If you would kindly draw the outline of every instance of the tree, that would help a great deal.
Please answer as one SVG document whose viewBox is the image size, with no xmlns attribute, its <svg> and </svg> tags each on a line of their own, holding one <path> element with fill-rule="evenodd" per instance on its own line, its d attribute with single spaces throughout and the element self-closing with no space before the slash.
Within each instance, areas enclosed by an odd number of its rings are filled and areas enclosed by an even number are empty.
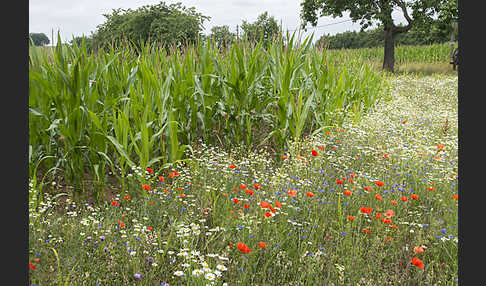
<svg viewBox="0 0 486 286">
<path fill-rule="evenodd" d="M 50 42 L 49 38 L 43 33 L 29 33 L 29 37 L 32 41 L 35 46 L 43 46 L 49 44 Z M 30 40 L 29 43 L 30 44 L 31 44 Z"/>
<path fill-rule="evenodd" d="M 445 22 L 457 20 L 458 16 L 457 9 L 457 0 L 355 0 L 304 0 L 301 3 L 301 16 L 304 28 L 309 23 L 316 27 L 318 17 L 325 16 L 342 17 L 343 12 L 349 12 L 351 19 L 355 22 L 360 21 L 363 30 L 377 21 L 382 25 L 384 33 L 384 54 L 383 69 L 392 72 L 394 71 L 394 48 L 397 35 L 406 33 L 414 26 L 420 26 L 424 27 L 430 24 L 437 17 L 442 18 Z M 394 24 L 392 17 L 392 12 L 395 8 L 401 11 L 407 22 L 405 26 Z"/>
<path fill-rule="evenodd" d="M 215 26 L 211 28 L 211 32 L 209 36 L 214 42 L 218 47 L 226 48 L 228 46 L 232 44 L 236 35 L 233 33 L 229 31 L 229 26 L 225 25 L 221 26 Z"/>
<path fill-rule="evenodd" d="M 96 46 L 108 43 L 128 40 L 138 44 L 140 43 L 155 42 L 167 47 L 175 45 L 179 47 L 188 43 L 195 43 L 200 36 L 203 29 L 202 23 L 209 18 L 197 12 L 194 7 L 187 8 L 178 3 L 167 5 L 163 2 L 158 3 L 160 4 L 143 6 L 135 10 L 127 9 L 113 9 L 112 14 L 104 14 L 106 22 L 98 26 L 96 31 L 93 36 L 93 40 Z"/>
<path fill-rule="evenodd" d="M 260 14 L 255 22 L 249 23 L 243 19 L 242 27 L 244 34 L 242 35 L 252 42 L 258 42 L 261 38 L 265 46 L 275 37 L 279 36 L 279 27 L 274 17 L 269 17 L 267 12 L 263 12 L 265 13 Z"/>
</svg>

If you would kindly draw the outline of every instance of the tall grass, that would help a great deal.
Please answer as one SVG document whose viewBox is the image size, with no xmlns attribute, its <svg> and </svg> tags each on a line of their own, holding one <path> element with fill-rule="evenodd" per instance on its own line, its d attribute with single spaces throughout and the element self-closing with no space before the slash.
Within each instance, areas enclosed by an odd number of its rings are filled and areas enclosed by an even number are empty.
<svg viewBox="0 0 486 286">
<path fill-rule="evenodd" d="M 310 37 L 299 44 L 288 34 L 288 42 L 275 42 L 266 49 L 261 44 L 235 43 L 225 51 L 221 51 L 209 44 L 198 43 L 180 50 L 167 51 L 153 45 L 143 45 L 139 48 L 129 44 L 116 49 L 112 46 L 104 51 L 89 54 L 85 44 L 69 46 L 59 44 L 53 49 L 30 48 L 29 83 L 29 143 L 32 148 L 32 168 L 36 163 L 45 172 L 49 169 L 52 176 L 61 175 L 66 184 L 75 186 L 78 194 L 86 194 L 89 189 L 97 199 L 102 197 L 110 173 L 118 177 L 123 189 L 125 175 L 128 169 L 138 166 L 145 170 L 148 166 L 167 171 L 174 163 L 184 160 L 184 152 L 203 139 L 203 143 L 228 147 L 241 144 L 249 150 L 265 145 L 280 155 L 286 146 L 287 139 L 299 139 L 305 134 L 323 130 L 339 123 L 348 115 L 357 118 L 387 93 L 386 77 L 355 59 L 343 60 L 330 53 L 310 48 Z"/>
</svg>

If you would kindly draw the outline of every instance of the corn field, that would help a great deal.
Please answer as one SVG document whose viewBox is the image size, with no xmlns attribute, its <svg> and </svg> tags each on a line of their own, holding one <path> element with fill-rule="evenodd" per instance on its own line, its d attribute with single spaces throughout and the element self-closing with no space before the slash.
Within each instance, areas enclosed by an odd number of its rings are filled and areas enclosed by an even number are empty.
<svg viewBox="0 0 486 286">
<path fill-rule="evenodd" d="M 167 51 L 156 46 L 144 45 L 139 48 L 129 44 L 120 48 L 90 53 L 84 43 L 79 46 L 59 45 L 51 49 L 30 48 L 29 71 L 29 178 L 41 173 L 44 178 L 58 176 L 67 184 L 75 187 L 75 194 L 85 194 L 89 191 L 98 199 L 102 198 L 110 174 L 116 176 L 123 190 L 125 176 L 130 168 L 140 167 L 144 170 L 149 167 L 168 169 L 175 163 L 186 160 L 185 151 L 201 143 L 226 147 L 240 145 L 250 150 L 269 148 L 278 156 L 283 152 L 289 139 L 298 140 L 308 134 L 321 132 L 338 125 L 348 116 L 357 120 L 379 100 L 386 96 L 388 88 L 385 75 L 362 63 L 359 57 L 342 58 L 330 52 L 312 49 L 310 37 L 297 45 L 293 34 L 286 43 L 275 42 L 265 49 L 261 43 L 255 45 L 245 42 L 235 43 L 223 52 L 207 43 L 201 43 L 178 50 Z"/>
</svg>

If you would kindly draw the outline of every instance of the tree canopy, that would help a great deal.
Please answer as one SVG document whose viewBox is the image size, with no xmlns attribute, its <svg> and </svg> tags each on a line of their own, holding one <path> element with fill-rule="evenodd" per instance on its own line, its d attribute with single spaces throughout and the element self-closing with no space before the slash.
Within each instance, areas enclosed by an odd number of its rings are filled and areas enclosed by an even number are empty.
<svg viewBox="0 0 486 286">
<path fill-rule="evenodd" d="M 226 47 L 232 44 L 236 35 L 234 33 L 230 32 L 229 27 L 228 25 L 225 25 L 221 26 L 214 26 L 211 28 L 211 32 L 209 36 L 215 44 L 216 45 L 221 48 L 222 47 Z"/>
<path fill-rule="evenodd" d="M 244 33 L 243 36 L 247 38 L 251 42 L 258 42 L 261 38 L 265 46 L 269 43 L 273 38 L 279 36 L 279 31 L 280 33 L 279 27 L 277 22 L 273 16 L 269 17 L 268 12 L 265 11 L 264 13 L 260 14 L 255 22 L 251 23 L 244 20 L 241 27 Z"/>
<path fill-rule="evenodd" d="M 102 15 L 107 19 L 104 23 L 98 26 L 96 31 L 92 37 L 94 44 L 99 45 L 127 40 L 137 43 L 144 42 L 156 42 L 166 47 L 171 45 L 180 46 L 189 43 L 194 43 L 202 33 L 204 21 L 211 18 L 195 11 L 195 7 L 187 8 L 180 3 L 177 3 L 168 5 L 161 1 L 158 5 L 145 5 L 135 10 L 129 9 L 113 9 L 112 13 Z"/>
<path fill-rule="evenodd" d="M 315 27 L 319 17 L 324 16 L 342 17 L 344 12 L 349 12 L 349 17 L 355 22 L 360 22 L 362 30 L 376 23 L 380 24 L 384 31 L 384 42 L 385 54 L 384 58 L 383 69 L 393 72 L 394 60 L 394 42 L 397 35 L 408 32 L 413 27 L 427 27 L 433 20 L 439 18 L 446 25 L 458 20 L 457 0 L 303 0 L 301 3 L 301 16 L 304 28 L 309 23 Z M 398 25 L 394 23 L 392 16 L 392 11 L 396 9 L 401 11 L 408 24 L 404 25 Z"/>
<path fill-rule="evenodd" d="M 33 44 L 32 43 L 36 46 L 43 46 L 49 44 L 50 42 L 49 38 L 43 33 L 29 33 L 29 37 L 32 41 L 31 43 L 29 40 L 29 44 Z"/>
</svg>

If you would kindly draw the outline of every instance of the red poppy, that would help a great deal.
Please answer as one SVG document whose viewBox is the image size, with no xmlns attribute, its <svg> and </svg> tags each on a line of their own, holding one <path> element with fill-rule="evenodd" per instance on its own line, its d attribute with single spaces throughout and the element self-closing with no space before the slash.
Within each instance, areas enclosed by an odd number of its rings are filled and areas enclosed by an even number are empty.
<svg viewBox="0 0 486 286">
<path fill-rule="evenodd" d="M 414 253 L 418 253 L 417 254 L 421 253 L 425 251 L 425 247 L 424 249 L 422 246 L 416 246 L 418 247 L 414 247 Z"/>
<path fill-rule="evenodd" d="M 280 157 L 285 160 L 286 158 L 287 160 L 287 156 L 283 155 L 285 156 Z"/>
<path fill-rule="evenodd" d="M 337 179 L 336 183 L 338 184 L 342 184 L 345 182 L 339 179 Z"/>
<path fill-rule="evenodd" d="M 248 189 L 247 189 L 244 191 L 250 195 L 253 195 L 254 193 L 252 190 Z"/>
<path fill-rule="evenodd" d="M 354 184 L 354 181 L 350 178 L 347 180 L 352 184 Z"/>
<path fill-rule="evenodd" d="M 36 269 L 35 265 L 30 262 L 28 262 L 29 264 L 29 268 L 30 266 L 31 270 L 35 270 Z"/>
<path fill-rule="evenodd" d="M 238 191 L 238 187 L 234 187 L 233 191 L 234 189 L 234 191 Z"/>
<path fill-rule="evenodd" d="M 455 194 L 451 196 L 453 197 L 452 198 L 456 200 L 458 200 L 458 196 L 459 195 Z"/>
<path fill-rule="evenodd" d="M 243 207 L 247 209 L 251 208 L 250 207 L 247 203 L 244 203 Z"/>
<path fill-rule="evenodd" d="M 228 197 L 228 194 L 226 193 L 222 193 L 222 196 L 227 197 Z"/>
<path fill-rule="evenodd" d="M 380 181 L 375 181 L 375 183 L 376 185 L 381 187 L 382 186 L 384 185 L 384 182 Z"/>
<path fill-rule="evenodd" d="M 312 156 L 318 156 L 318 152 L 316 150 L 312 150 Z"/>
<path fill-rule="evenodd" d="M 296 197 L 297 193 L 297 191 L 295 190 L 289 190 L 288 193 L 289 196 L 292 197 Z"/>
<path fill-rule="evenodd" d="M 239 188 L 240 186 L 240 189 L 246 189 L 246 186 L 244 184 L 240 184 Z"/>
<path fill-rule="evenodd" d="M 271 206 L 268 202 L 262 201 L 261 200 L 260 205 L 262 208 L 270 208 Z"/>
<path fill-rule="evenodd" d="M 147 168 L 147 170 L 151 175 L 153 172 L 154 171 L 150 168 Z"/>
<path fill-rule="evenodd" d="M 318 147 L 320 150 L 324 150 L 325 148 L 325 146 L 320 146 Z"/>
<path fill-rule="evenodd" d="M 255 190 L 259 189 L 262 187 L 258 184 L 254 184 L 254 186 Z"/>
<path fill-rule="evenodd" d="M 151 190 L 151 187 L 148 185 L 142 185 L 142 189 L 149 191 Z"/>
<path fill-rule="evenodd" d="M 401 200 L 405 202 L 409 200 L 408 199 L 406 196 L 402 196 L 401 199 Z"/>
<path fill-rule="evenodd" d="M 332 133 L 330 131 L 326 131 L 325 133 L 326 135 L 330 135 Z"/>
<path fill-rule="evenodd" d="M 128 195 L 124 196 L 124 197 L 128 202 L 130 200 L 130 196 Z"/>
<path fill-rule="evenodd" d="M 178 187 L 177 190 L 180 191 L 183 189 L 180 187 Z"/>
<path fill-rule="evenodd" d="M 365 229 L 363 229 L 363 233 L 369 234 L 370 232 L 371 234 L 371 230 Z"/>
<path fill-rule="evenodd" d="M 391 241 L 391 236 L 387 236 L 385 239 L 386 243 L 387 242 Z"/>
<path fill-rule="evenodd" d="M 414 194 L 412 194 L 411 197 L 413 199 L 417 199 L 420 197 L 418 195 Z"/>
<path fill-rule="evenodd" d="M 278 208 L 282 208 L 282 204 L 277 200 L 275 203 L 276 207 Z"/>
<path fill-rule="evenodd" d="M 232 247 L 233 245 L 233 243 L 231 242 L 229 242 L 229 246 Z"/>
<path fill-rule="evenodd" d="M 438 150 L 443 150 L 443 149 L 445 146 L 446 145 L 438 144 L 437 146 Z"/>
<path fill-rule="evenodd" d="M 360 210 L 363 214 L 364 213 L 370 214 L 372 212 L 372 208 L 368 207 L 361 207 Z"/>
<path fill-rule="evenodd" d="M 176 171 L 174 171 L 174 175 L 176 176 L 180 175 L 180 173 Z"/>
<path fill-rule="evenodd" d="M 431 191 L 435 190 L 435 189 L 432 185 L 431 187 L 427 187 L 428 190 Z"/>
<path fill-rule="evenodd" d="M 150 231 L 152 231 L 154 229 L 150 226 L 149 226 L 146 228 Z"/>
<path fill-rule="evenodd" d="M 353 216 L 349 216 L 348 214 L 347 219 L 350 221 L 352 221 L 356 218 Z"/>
<path fill-rule="evenodd" d="M 230 166 L 231 169 L 233 169 L 237 167 L 233 164 L 231 165 Z"/>
<path fill-rule="evenodd" d="M 369 191 L 371 188 L 371 186 L 367 186 L 363 187 L 363 189 Z"/>
<path fill-rule="evenodd" d="M 405 120 L 401 122 L 403 123 L 401 124 L 405 124 L 407 121 L 407 120 Z"/>
<path fill-rule="evenodd" d="M 111 204 L 113 206 L 119 206 L 119 203 L 116 201 L 112 201 Z"/>
<path fill-rule="evenodd" d="M 122 226 L 122 228 L 125 227 L 125 225 L 122 221 L 118 220 L 118 222 L 121 228 Z"/>
<path fill-rule="evenodd" d="M 257 243 L 259 244 L 260 248 L 262 248 L 262 249 L 266 247 L 267 246 L 266 243 L 262 242 Z"/>
<path fill-rule="evenodd" d="M 353 173 L 351 173 L 350 176 L 351 178 L 355 178 L 357 176 Z"/>
<path fill-rule="evenodd" d="M 306 196 L 310 197 L 314 197 L 314 194 L 311 192 L 306 192 Z"/>
<path fill-rule="evenodd" d="M 352 195 L 352 192 L 348 190 L 344 190 L 344 192 L 343 193 L 348 196 Z"/>
<path fill-rule="evenodd" d="M 169 175 L 170 178 L 172 178 L 176 175 L 172 172 L 170 172 Z"/>
<path fill-rule="evenodd" d="M 424 264 L 419 258 L 415 257 L 413 257 L 411 261 L 412 264 L 422 269 L 424 269 Z"/>
<path fill-rule="evenodd" d="M 378 194 L 376 194 L 375 197 L 377 200 L 382 200 L 382 196 Z"/>
<path fill-rule="evenodd" d="M 270 205 L 269 209 L 274 213 L 276 213 L 276 210 Z"/>
<path fill-rule="evenodd" d="M 270 217 L 273 215 L 271 213 L 267 211 L 265 214 L 266 217 Z"/>
<path fill-rule="evenodd" d="M 251 249 L 245 244 L 241 242 L 239 242 L 237 243 L 237 247 L 242 253 L 246 254 L 251 252 Z"/>
<path fill-rule="evenodd" d="M 386 159 L 389 157 L 387 156 L 389 155 L 385 154 L 382 156 Z"/>
<path fill-rule="evenodd" d="M 397 205 L 397 201 L 393 200 L 390 202 L 394 205 Z"/>
<path fill-rule="evenodd" d="M 397 229 L 398 229 L 398 226 L 394 225 L 391 225 L 392 228 Z"/>
<path fill-rule="evenodd" d="M 381 213 L 378 213 L 374 216 L 378 219 L 382 218 L 381 217 Z"/>
<path fill-rule="evenodd" d="M 163 176 L 159 176 L 159 181 L 164 182 L 165 182 L 165 180 Z"/>
<path fill-rule="evenodd" d="M 390 210 L 386 210 L 385 215 L 386 217 L 391 218 L 395 216 L 395 215 L 394 211 L 389 209 Z"/>
<path fill-rule="evenodd" d="M 392 221 L 388 218 L 385 218 L 381 219 L 382 222 L 386 224 L 390 224 L 391 222 Z"/>
</svg>

